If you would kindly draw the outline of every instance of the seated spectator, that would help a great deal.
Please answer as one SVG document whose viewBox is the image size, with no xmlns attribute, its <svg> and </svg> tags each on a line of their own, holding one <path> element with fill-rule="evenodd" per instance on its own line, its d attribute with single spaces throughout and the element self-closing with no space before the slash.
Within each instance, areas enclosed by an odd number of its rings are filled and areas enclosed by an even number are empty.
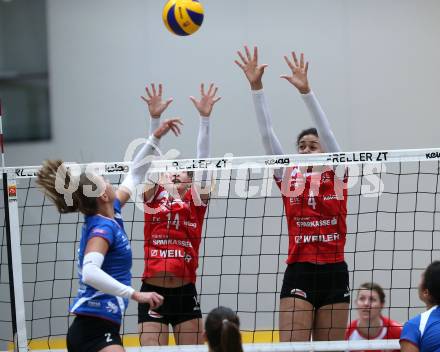
<svg viewBox="0 0 440 352">
<path fill-rule="evenodd" d="M 358 319 L 351 322 L 347 328 L 345 338 L 348 340 L 362 340 L 385 339 L 399 339 L 402 329 L 402 325 L 401 324 L 382 315 L 382 309 L 384 308 L 385 300 L 385 294 L 383 288 L 379 285 L 373 282 L 368 282 L 360 285 L 356 299 L 357 310 L 358 314 Z"/>
</svg>

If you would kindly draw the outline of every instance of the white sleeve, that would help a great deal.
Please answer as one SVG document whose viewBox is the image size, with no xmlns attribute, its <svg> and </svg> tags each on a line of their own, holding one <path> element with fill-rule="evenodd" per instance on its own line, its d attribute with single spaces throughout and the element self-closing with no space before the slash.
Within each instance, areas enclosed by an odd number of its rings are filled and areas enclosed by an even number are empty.
<svg viewBox="0 0 440 352">
<path fill-rule="evenodd" d="M 197 158 L 209 158 L 210 156 L 210 119 L 211 118 L 207 117 L 200 116 L 199 129 L 197 143 Z"/>
<path fill-rule="evenodd" d="M 284 155 L 281 145 L 273 129 L 272 122 L 265 96 L 263 90 L 253 90 L 252 93 L 253 99 L 258 125 L 262 139 L 264 148 L 266 153 L 270 155 Z"/>
<path fill-rule="evenodd" d="M 150 137 L 156 130 L 160 125 L 160 118 L 154 118 L 150 116 L 149 134 Z"/>
<path fill-rule="evenodd" d="M 160 117 L 156 118 L 154 118 L 150 116 L 149 135 L 150 136 L 152 136 L 155 131 L 159 128 L 161 121 Z M 148 183 L 153 184 L 157 184 L 159 180 L 159 175 L 160 174 L 157 173 L 153 174 L 149 174 L 147 179 L 146 180 Z M 155 144 L 158 148 L 160 144 L 160 139 L 155 139 Z M 159 150 L 155 150 L 153 155 L 160 155 Z"/>
<path fill-rule="evenodd" d="M 210 117 L 206 117 L 200 116 L 199 129 L 198 133 L 197 146 L 197 158 L 199 159 L 210 158 L 210 138 L 211 140 L 210 131 Z M 201 180 L 204 188 L 210 188 L 211 184 L 211 173 L 204 170 L 201 174 L 198 172 L 194 175 L 196 181 Z"/>
<path fill-rule="evenodd" d="M 129 299 L 135 291 L 132 287 L 123 284 L 116 280 L 101 269 L 104 259 L 104 254 L 97 252 L 89 252 L 84 257 L 82 271 L 82 281 L 86 284 L 104 293 Z"/>
<path fill-rule="evenodd" d="M 252 90 L 252 95 L 259 129 L 265 151 L 269 155 L 284 155 L 284 152 L 280 143 L 273 129 L 271 116 L 270 115 L 263 89 L 259 90 Z M 283 174 L 283 169 L 274 169 L 274 174 L 276 178 L 281 179 Z"/>
<path fill-rule="evenodd" d="M 136 188 L 136 186 L 142 182 L 151 164 L 151 159 L 147 158 L 152 155 L 153 155 L 156 150 L 159 139 L 154 136 L 155 135 L 150 135 L 147 141 L 133 159 L 131 168 L 127 176 L 122 183 L 120 187 L 125 187 L 131 195 Z"/>
<path fill-rule="evenodd" d="M 321 143 L 323 147 L 326 152 L 338 152 L 341 150 L 339 145 L 332 131 L 327 117 L 314 93 L 311 91 L 307 94 L 301 94 L 302 97 L 312 117 L 313 122 L 317 129 L 319 138 Z"/>
</svg>

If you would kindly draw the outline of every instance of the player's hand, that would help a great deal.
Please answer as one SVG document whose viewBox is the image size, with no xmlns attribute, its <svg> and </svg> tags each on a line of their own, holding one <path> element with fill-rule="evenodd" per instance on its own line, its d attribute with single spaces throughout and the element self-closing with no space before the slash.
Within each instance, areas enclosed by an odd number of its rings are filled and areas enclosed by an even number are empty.
<svg viewBox="0 0 440 352">
<path fill-rule="evenodd" d="M 308 80 L 308 75 L 307 77 L 308 71 L 309 63 L 304 61 L 304 55 L 305 54 L 301 53 L 299 62 L 295 52 L 292 52 L 292 61 L 286 55 L 284 58 L 291 71 L 291 75 L 281 75 L 280 77 L 285 79 L 289 82 L 296 87 L 301 94 L 306 94 L 310 92 L 310 88 Z"/>
<path fill-rule="evenodd" d="M 157 93 L 155 85 L 153 82 L 151 85 L 151 91 L 147 85 L 145 88 L 146 92 L 146 96 L 141 96 L 141 99 L 146 102 L 149 110 L 150 116 L 153 118 L 160 118 L 161 114 L 166 110 L 173 100 L 172 97 L 165 101 L 162 100 L 162 84 L 159 84 L 158 91 Z"/>
<path fill-rule="evenodd" d="M 244 72 L 251 86 L 251 90 L 258 90 L 263 88 L 262 78 L 265 68 L 269 65 L 265 64 L 259 65 L 258 62 L 258 49 L 256 46 L 254 47 L 253 56 L 252 56 L 248 47 L 244 45 L 245 54 L 243 54 L 239 51 L 237 51 L 238 56 L 240 57 L 241 61 L 237 60 L 234 61 Z"/>
<path fill-rule="evenodd" d="M 151 309 L 155 309 L 162 305 L 164 300 L 163 296 L 162 296 L 155 292 L 140 292 L 136 291 L 132 294 L 131 298 L 139 303 L 148 303 Z"/>
<path fill-rule="evenodd" d="M 209 87 L 208 92 L 205 93 L 205 88 L 203 82 L 200 88 L 201 96 L 199 101 L 194 97 L 190 95 L 190 99 L 193 103 L 196 108 L 199 112 L 201 116 L 205 117 L 209 117 L 212 111 L 213 107 L 222 97 L 216 97 L 217 92 L 219 87 L 215 87 L 212 82 Z"/>
<path fill-rule="evenodd" d="M 183 121 L 179 118 L 171 118 L 173 119 L 168 119 L 163 121 L 158 128 L 154 131 L 153 135 L 157 138 L 159 139 L 163 136 L 167 134 L 170 130 L 178 137 L 181 133 L 180 127 L 183 126 Z"/>
</svg>

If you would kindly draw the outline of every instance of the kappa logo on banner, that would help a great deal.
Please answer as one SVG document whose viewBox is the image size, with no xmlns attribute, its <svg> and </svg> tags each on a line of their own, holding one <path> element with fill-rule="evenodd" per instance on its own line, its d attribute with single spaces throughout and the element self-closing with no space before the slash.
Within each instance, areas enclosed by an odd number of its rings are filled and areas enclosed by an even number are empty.
<svg viewBox="0 0 440 352">
<path fill-rule="evenodd" d="M 269 159 L 265 161 L 265 164 L 268 165 L 272 165 L 277 164 L 286 165 L 290 163 L 290 159 L 288 158 L 280 158 L 278 159 Z"/>
<path fill-rule="evenodd" d="M 436 159 L 440 158 L 440 153 L 438 152 L 429 152 L 431 153 L 426 153 L 426 159 Z"/>
</svg>

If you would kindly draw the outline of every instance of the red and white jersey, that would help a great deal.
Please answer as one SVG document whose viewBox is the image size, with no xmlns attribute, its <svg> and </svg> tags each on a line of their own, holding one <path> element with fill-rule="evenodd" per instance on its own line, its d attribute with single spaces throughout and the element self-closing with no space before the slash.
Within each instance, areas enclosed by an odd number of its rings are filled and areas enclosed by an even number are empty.
<svg viewBox="0 0 440 352">
<path fill-rule="evenodd" d="M 283 199 L 288 226 L 289 240 L 289 246 L 287 264 L 298 262 L 308 262 L 317 264 L 334 263 L 344 261 L 344 250 L 347 228 L 346 224 L 347 206 L 347 189 L 346 185 L 348 177 L 347 172 L 342 180 L 337 176 L 332 168 L 326 167 L 319 171 L 294 167 L 285 170 L 284 182 L 275 178 L 277 184 L 281 191 Z"/>
<path fill-rule="evenodd" d="M 178 277 L 194 283 L 196 280 L 196 271 L 198 266 L 199 254 L 199 249 L 204 218 L 206 207 L 202 202 L 197 206 L 194 202 L 190 188 L 182 199 L 173 199 L 163 186 L 159 186 L 153 198 L 150 202 L 144 204 L 145 210 L 144 237 L 144 253 L 145 263 L 143 279 L 152 277 L 159 272 L 166 272 Z"/>
<path fill-rule="evenodd" d="M 362 340 L 399 339 L 402 329 L 402 325 L 398 322 L 392 320 L 386 317 L 381 316 L 382 324 L 382 328 L 377 336 L 368 338 L 367 336 L 363 336 L 358 329 L 358 319 L 351 322 L 346 331 L 345 338 L 347 340 Z M 376 350 L 369 350 L 365 352 L 380 352 L 382 351 Z M 394 352 L 400 351 L 398 350 L 394 350 Z"/>
</svg>

